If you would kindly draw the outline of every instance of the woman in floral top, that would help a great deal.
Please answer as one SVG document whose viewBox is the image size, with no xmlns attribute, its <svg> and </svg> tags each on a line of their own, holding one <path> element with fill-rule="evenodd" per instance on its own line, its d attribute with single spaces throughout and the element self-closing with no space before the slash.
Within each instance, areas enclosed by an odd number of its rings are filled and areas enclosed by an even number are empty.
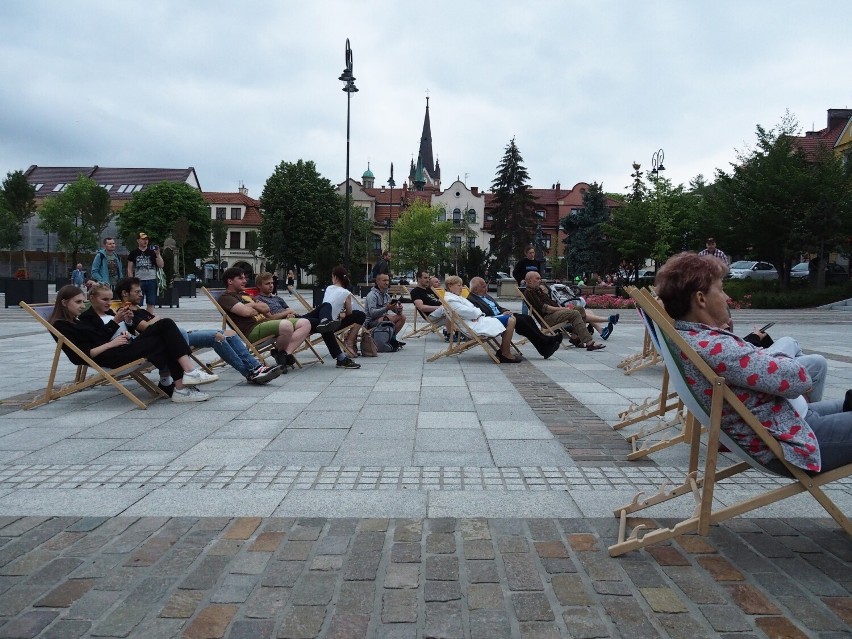
<svg viewBox="0 0 852 639">
<path fill-rule="evenodd" d="M 668 313 L 676 320 L 675 328 L 717 374 L 721 375 L 743 403 L 780 444 L 787 462 L 810 472 L 826 471 L 852 462 L 852 412 L 844 411 L 844 400 L 828 400 L 809 404 L 802 396 L 813 384 L 805 369 L 794 359 L 780 353 L 769 353 L 746 342 L 726 329 L 730 318 L 722 281 L 728 270 L 727 264 L 711 256 L 682 253 L 673 257 L 658 271 L 655 282 L 656 290 Z M 722 428 L 756 459 L 776 470 L 783 471 L 783 467 L 764 444 L 727 404 L 723 411 Z M 685 357 L 683 363 L 687 382 L 693 387 L 693 394 L 710 411 L 712 386 Z"/>
</svg>

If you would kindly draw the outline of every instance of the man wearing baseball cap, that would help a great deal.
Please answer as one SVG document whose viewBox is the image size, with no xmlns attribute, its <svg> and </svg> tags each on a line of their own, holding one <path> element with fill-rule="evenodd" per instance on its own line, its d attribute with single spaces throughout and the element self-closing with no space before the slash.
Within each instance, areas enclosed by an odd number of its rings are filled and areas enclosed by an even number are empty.
<svg viewBox="0 0 852 639">
<path fill-rule="evenodd" d="M 128 254 L 127 277 L 135 277 L 139 279 L 147 311 L 153 314 L 157 299 L 157 268 L 164 268 L 164 262 L 158 246 L 149 249 L 149 236 L 144 232 L 138 232 L 137 237 L 137 248 Z"/>
</svg>

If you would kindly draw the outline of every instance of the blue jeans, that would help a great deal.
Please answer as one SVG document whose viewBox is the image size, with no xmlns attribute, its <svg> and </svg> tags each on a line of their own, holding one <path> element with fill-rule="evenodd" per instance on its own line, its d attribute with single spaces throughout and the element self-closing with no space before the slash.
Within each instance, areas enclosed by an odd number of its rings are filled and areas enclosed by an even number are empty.
<svg viewBox="0 0 852 639">
<path fill-rule="evenodd" d="M 821 471 L 827 471 L 847 464 L 852 463 L 852 412 L 842 412 L 843 400 L 824 400 L 819 402 L 809 404 L 805 420 L 811 428 L 816 436 L 820 451 L 822 466 Z"/>
<path fill-rule="evenodd" d="M 156 305 L 157 299 L 157 278 L 149 280 L 141 280 L 139 285 L 144 296 L 144 304 L 150 306 Z"/>
<path fill-rule="evenodd" d="M 195 348 L 210 347 L 229 365 L 246 377 L 261 364 L 247 349 L 241 339 L 236 335 L 227 337 L 221 341 L 216 341 L 216 336 L 223 332 L 219 330 L 196 330 L 188 333 L 181 327 L 181 332 L 189 345 Z"/>
</svg>

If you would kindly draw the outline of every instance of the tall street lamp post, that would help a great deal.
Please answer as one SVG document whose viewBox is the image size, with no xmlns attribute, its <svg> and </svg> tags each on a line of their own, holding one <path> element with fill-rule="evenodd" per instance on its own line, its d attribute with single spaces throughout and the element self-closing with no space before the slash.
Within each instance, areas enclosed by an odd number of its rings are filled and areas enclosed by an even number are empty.
<svg viewBox="0 0 852 639">
<path fill-rule="evenodd" d="M 664 153 L 663 149 L 660 149 L 652 155 L 652 166 L 651 173 L 654 177 L 655 180 L 660 177 L 662 172 L 665 171 L 664 163 Z"/>
<path fill-rule="evenodd" d="M 388 250 L 391 251 L 391 235 L 392 213 L 392 208 L 394 203 L 393 190 L 395 186 L 395 182 L 393 172 L 393 163 L 391 163 L 390 172 L 390 176 L 387 182 L 390 188 L 390 197 L 388 214 L 385 221 L 388 231 Z"/>
<path fill-rule="evenodd" d="M 343 91 L 347 93 L 347 120 L 346 143 L 346 176 L 344 242 L 344 267 L 349 273 L 350 261 L 351 204 L 350 169 L 350 117 L 351 95 L 359 90 L 354 84 L 353 67 L 353 55 L 349 40 L 347 37 L 345 48 L 345 69 L 338 79 L 344 83 Z"/>
</svg>

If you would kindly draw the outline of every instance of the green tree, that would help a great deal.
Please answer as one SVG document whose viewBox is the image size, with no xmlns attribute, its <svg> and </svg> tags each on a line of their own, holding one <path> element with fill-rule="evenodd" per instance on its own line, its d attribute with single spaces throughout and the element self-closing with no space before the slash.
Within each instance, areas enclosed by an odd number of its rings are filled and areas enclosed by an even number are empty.
<svg viewBox="0 0 852 639">
<path fill-rule="evenodd" d="M 611 214 L 602 186 L 594 182 L 583 195 L 583 207 L 560 221 L 560 226 L 566 234 L 566 259 L 568 274 L 605 273 L 615 268 L 618 262 L 613 244 L 607 235 L 605 225 L 610 219 Z"/>
<path fill-rule="evenodd" d="M 725 233 L 714 234 L 727 254 L 750 256 L 773 263 L 779 271 L 781 288 L 785 289 L 789 282 L 789 273 L 794 258 L 800 253 L 803 215 L 809 204 L 809 169 L 804 156 L 795 149 L 792 137 L 798 130 L 798 124 L 788 112 L 777 126 L 768 130 L 758 124 L 756 128 L 757 141 L 754 148 L 738 154 L 738 162 L 729 174 L 718 169 L 715 187 L 707 190 L 708 205 L 718 211 Z M 724 237 L 726 244 L 721 244 Z"/>
<path fill-rule="evenodd" d="M 9 172 L 2 184 L 0 194 L 5 202 L 5 207 L 10 214 L 13 224 L 17 229 L 19 239 L 16 244 L 20 244 L 23 228 L 36 211 L 35 190 L 33 186 L 28 183 L 22 171 Z M 27 270 L 26 253 L 22 246 L 23 269 Z M 6 239 L 12 239 L 8 235 Z"/>
<path fill-rule="evenodd" d="M 535 199 L 530 190 L 528 172 L 522 163 L 523 159 L 513 137 L 505 150 L 503 158 L 497 168 L 497 174 L 491 185 L 493 195 L 491 252 L 496 256 L 499 267 L 507 265 L 510 257 L 514 255 L 519 256 L 531 242 L 534 225 L 534 215 Z"/>
<path fill-rule="evenodd" d="M 72 264 L 78 261 L 78 253 L 85 251 L 90 252 L 98 247 L 100 235 L 114 215 L 110 206 L 110 198 L 107 191 L 90 178 L 81 175 L 62 192 L 47 199 L 39 212 L 39 228 L 49 233 L 54 231 L 57 235 L 58 243 L 60 248 L 72 254 Z"/>
<path fill-rule="evenodd" d="M 353 206 L 351 210 L 350 227 L 350 232 L 353 239 L 350 243 L 350 258 L 352 271 L 356 273 L 361 272 L 359 264 L 363 265 L 367 264 L 367 246 L 359 239 L 365 237 L 372 232 L 372 223 L 368 216 L 367 208 Z M 343 235 L 345 226 L 343 198 L 340 198 L 341 204 L 336 217 L 328 229 L 325 242 L 329 251 L 324 252 L 324 257 L 333 262 L 327 273 L 328 282 L 330 283 L 331 271 L 333 267 L 343 263 Z"/>
<path fill-rule="evenodd" d="M 257 266 L 256 261 L 258 256 L 259 242 L 259 235 L 257 231 L 252 230 L 247 232 L 245 238 L 245 247 L 252 255 L 253 270 L 257 273 Z"/>
<path fill-rule="evenodd" d="M 852 168 L 826 146 L 818 150 L 813 163 L 809 167 L 810 177 L 807 202 L 803 209 L 804 215 L 799 226 L 801 233 L 799 239 L 803 251 L 816 255 L 810 275 L 812 283 L 821 289 L 825 284 L 825 269 L 819 267 L 827 262 L 829 252 L 848 250 L 848 239 L 852 230 Z"/>
<path fill-rule="evenodd" d="M 161 182 L 133 194 L 132 199 L 121 209 L 118 219 L 118 228 L 125 245 L 135 246 L 135 237 L 138 232 L 145 231 L 152 239 L 151 244 L 160 244 L 175 231 L 175 227 L 180 218 L 184 218 L 188 226 L 185 244 L 181 251 L 181 257 L 188 256 L 191 260 L 209 257 L 211 244 L 210 235 L 211 229 L 210 208 L 199 191 L 185 183 Z"/>
<path fill-rule="evenodd" d="M 442 221 L 443 208 L 430 205 L 420 200 L 416 200 L 401 215 L 394 226 L 393 239 L 395 250 L 394 260 L 396 269 L 403 271 L 423 269 L 434 269 L 447 253 L 447 247 L 452 226 L 452 222 Z"/>
<path fill-rule="evenodd" d="M 338 228 L 342 217 L 343 201 L 330 181 L 319 174 L 313 161 L 300 160 L 295 163 L 281 162 L 266 181 L 260 200 L 264 212 L 261 227 L 261 247 L 264 255 L 276 264 L 306 268 L 315 263 L 317 247 L 324 246 L 342 252 L 342 229 Z M 350 246 L 354 247 L 356 243 L 351 241 Z"/>
</svg>

